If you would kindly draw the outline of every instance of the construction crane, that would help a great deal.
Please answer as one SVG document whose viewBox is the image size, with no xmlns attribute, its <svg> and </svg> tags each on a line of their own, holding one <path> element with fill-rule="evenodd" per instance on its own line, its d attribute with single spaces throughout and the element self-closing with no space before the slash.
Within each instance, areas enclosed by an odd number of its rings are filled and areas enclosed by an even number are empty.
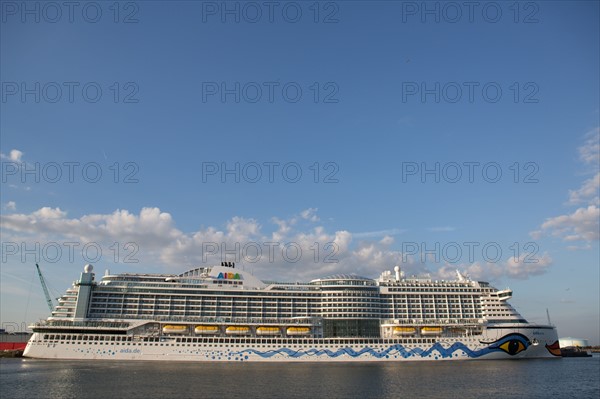
<svg viewBox="0 0 600 399">
<path fill-rule="evenodd" d="M 36 263 L 37 272 L 44 292 L 46 299 L 47 304 L 51 312 L 53 310 L 54 306 L 51 298 L 46 284 L 43 276 L 40 269 L 39 265 Z"/>
</svg>

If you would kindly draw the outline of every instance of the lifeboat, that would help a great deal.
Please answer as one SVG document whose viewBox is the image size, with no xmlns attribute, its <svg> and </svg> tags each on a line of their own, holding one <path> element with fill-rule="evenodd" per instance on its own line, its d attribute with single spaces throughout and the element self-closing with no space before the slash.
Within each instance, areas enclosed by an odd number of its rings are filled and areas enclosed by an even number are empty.
<svg viewBox="0 0 600 399">
<path fill-rule="evenodd" d="M 281 332 L 280 328 L 276 327 L 258 327 L 256 330 L 256 334 L 261 336 L 270 335 L 279 335 Z"/>
<path fill-rule="evenodd" d="M 308 327 L 288 327 L 287 330 L 287 335 L 289 336 L 306 335 L 310 334 L 310 328 Z"/>
<path fill-rule="evenodd" d="M 423 327 L 421 330 L 421 335 L 428 336 L 437 335 L 441 335 L 442 333 L 442 327 Z"/>
<path fill-rule="evenodd" d="M 226 328 L 226 334 L 231 335 L 246 335 L 250 333 L 250 328 L 246 326 L 230 326 Z"/>
<path fill-rule="evenodd" d="M 402 336 L 413 335 L 416 333 L 416 329 L 413 327 L 394 327 L 393 332 L 394 335 L 398 335 Z"/>
<path fill-rule="evenodd" d="M 218 326 L 206 325 L 198 325 L 197 327 L 196 325 L 194 332 L 197 334 L 216 334 L 220 331 L 219 330 Z"/>
<path fill-rule="evenodd" d="M 187 326 L 183 325 L 165 325 L 163 328 L 163 333 L 168 334 L 183 334 L 187 332 Z"/>
</svg>

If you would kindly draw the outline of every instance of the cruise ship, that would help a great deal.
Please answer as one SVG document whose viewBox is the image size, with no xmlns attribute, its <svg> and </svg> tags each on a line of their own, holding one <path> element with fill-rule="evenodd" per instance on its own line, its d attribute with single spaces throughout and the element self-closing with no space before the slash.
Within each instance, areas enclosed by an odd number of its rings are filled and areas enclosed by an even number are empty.
<svg viewBox="0 0 600 399">
<path fill-rule="evenodd" d="M 24 351 L 24 356 L 33 358 L 224 362 L 273 361 L 277 362 L 386 361 L 550 358 L 561 357 L 555 326 L 527 322 L 508 302 L 512 295 L 511 289 L 499 290 L 485 282 L 475 281 L 458 272 L 455 281 L 437 281 L 422 277 L 405 277 L 398 266 L 374 279 L 353 275 L 340 274 L 316 279 L 306 283 L 287 283 L 264 281 L 228 262 L 219 265 L 191 269 L 180 274 L 112 274 L 108 271 L 97 281 L 92 265 L 86 265 L 78 280 L 63 295 L 47 320 L 32 325 L 33 334 Z"/>
</svg>

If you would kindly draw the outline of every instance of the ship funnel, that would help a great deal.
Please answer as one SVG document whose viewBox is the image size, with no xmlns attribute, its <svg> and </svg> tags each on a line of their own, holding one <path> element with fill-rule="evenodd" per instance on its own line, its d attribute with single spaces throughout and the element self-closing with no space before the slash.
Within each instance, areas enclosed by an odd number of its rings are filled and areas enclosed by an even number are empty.
<svg viewBox="0 0 600 399">
<path fill-rule="evenodd" d="M 395 274 L 395 279 L 396 281 L 400 281 L 401 279 L 400 267 L 399 266 L 395 266 L 394 268 Z"/>
</svg>

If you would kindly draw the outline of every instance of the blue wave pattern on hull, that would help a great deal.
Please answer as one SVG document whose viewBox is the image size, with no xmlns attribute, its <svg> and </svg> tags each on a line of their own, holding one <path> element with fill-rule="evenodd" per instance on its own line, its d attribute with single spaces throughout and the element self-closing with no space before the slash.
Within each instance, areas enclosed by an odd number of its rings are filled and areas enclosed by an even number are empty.
<svg viewBox="0 0 600 399">
<path fill-rule="evenodd" d="M 377 358 L 388 358 L 392 355 L 399 355 L 404 358 L 415 357 L 420 357 L 424 358 L 434 356 L 444 358 L 450 358 L 458 351 L 463 351 L 468 358 L 477 358 L 492 352 L 503 351 L 511 355 L 511 356 L 519 352 L 511 353 L 504 348 L 507 343 L 518 342 L 522 342 L 524 351 L 530 343 L 525 336 L 518 334 L 509 334 L 483 348 L 475 350 L 471 349 L 461 342 L 457 342 L 445 349 L 440 343 L 436 343 L 426 350 L 419 348 L 408 349 L 400 344 L 391 345 L 387 349 L 380 351 L 375 350 L 369 347 L 356 351 L 349 347 L 341 348 L 334 352 L 327 349 L 317 349 L 313 348 L 305 351 L 283 348 L 275 350 L 263 351 L 259 351 L 255 349 L 248 349 L 232 353 L 235 355 L 241 355 L 254 354 L 263 358 L 270 358 L 276 355 L 284 354 L 292 358 L 299 358 L 305 356 L 327 356 L 331 358 L 336 358 L 343 355 L 348 355 L 354 358 L 364 355 L 368 355 Z M 440 356 L 435 356 L 434 352 L 438 352 Z"/>
<path fill-rule="evenodd" d="M 279 354 L 284 354 L 292 358 L 299 358 L 305 356 L 315 356 L 319 357 L 324 355 L 331 358 L 336 358 L 343 355 L 348 355 L 354 358 L 364 355 L 368 355 L 377 358 L 387 358 L 396 353 L 404 358 L 415 357 L 428 357 L 437 351 L 442 358 L 451 358 L 456 351 L 463 350 L 468 357 L 475 358 L 494 351 L 493 349 L 489 347 L 474 351 L 458 341 L 450 347 L 446 349 L 441 344 L 437 343 L 426 350 L 419 348 L 407 349 L 401 345 L 392 345 L 380 352 L 369 347 L 356 351 L 351 348 L 341 348 L 336 351 L 332 351 L 327 349 L 311 349 L 303 351 L 284 348 L 262 352 L 254 349 L 248 349 L 233 353 L 237 355 L 254 354 L 264 358 L 269 358 Z"/>
</svg>

